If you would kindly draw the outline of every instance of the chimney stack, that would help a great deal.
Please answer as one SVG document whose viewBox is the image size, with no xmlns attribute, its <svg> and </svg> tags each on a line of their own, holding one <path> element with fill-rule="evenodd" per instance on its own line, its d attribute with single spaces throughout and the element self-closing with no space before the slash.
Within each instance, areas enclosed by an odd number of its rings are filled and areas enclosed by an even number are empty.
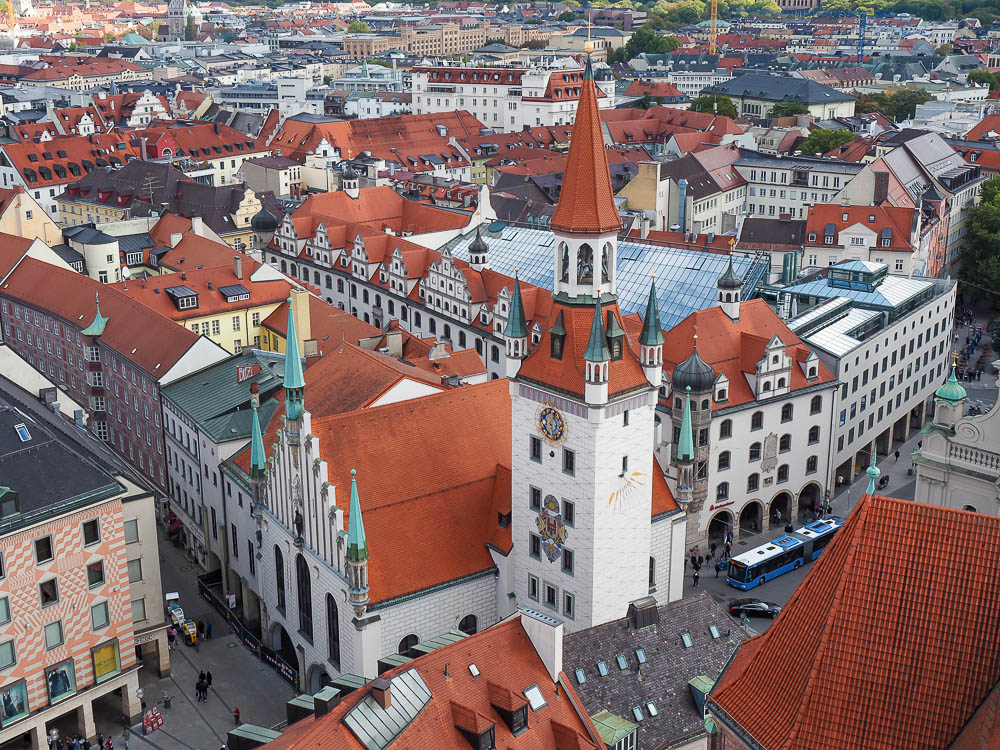
<svg viewBox="0 0 1000 750">
<path fill-rule="evenodd" d="M 375 700 L 383 710 L 387 710 L 391 704 L 391 685 L 390 680 L 380 677 L 372 681 L 372 695 Z"/>
<path fill-rule="evenodd" d="M 236 254 L 233 259 L 234 267 L 234 271 L 236 278 L 242 280 L 243 278 L 243 273 L 242 256 Z"/>
<path fill-rule="evenodd" d="M 175 233 L 171 233 L 170 238 L 170 244 L 172 248 L 177 246 L 181 241 L 183 237 L 183 233 L 176 232 Z"/>
</svg>

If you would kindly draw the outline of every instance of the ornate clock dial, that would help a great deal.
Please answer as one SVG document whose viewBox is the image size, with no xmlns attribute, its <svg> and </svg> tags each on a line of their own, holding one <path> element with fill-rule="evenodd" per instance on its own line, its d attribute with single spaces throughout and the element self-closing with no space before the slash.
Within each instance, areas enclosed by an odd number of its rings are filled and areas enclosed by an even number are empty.
<svg viewBox="0 0 1000 750">
<path fill-rule="evenodd" d="M 566 423 L 564 418 L 556 408 L 552 406 L 544 406 L 539 409 L 537 416 L 537 425 L 540 433 L 546 441 L 552 444 L 556 444 L 562 442 L 566 436 Z"/>
</svg>

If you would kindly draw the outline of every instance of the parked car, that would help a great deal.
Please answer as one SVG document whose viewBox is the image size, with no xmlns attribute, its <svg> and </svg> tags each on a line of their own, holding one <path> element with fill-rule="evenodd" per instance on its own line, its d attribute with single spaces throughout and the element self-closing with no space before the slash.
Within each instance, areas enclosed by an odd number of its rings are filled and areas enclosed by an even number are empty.
<svg viewBox="0 0 1000 750">
<path fill-rule="evenodd" d="M 729 611 L 732 616 L 737 617 L 744 615 L 751 617 L 766 617 L 775 618 L 781 611 L 781 606 L 771 602 L 767 602 L 757 599 L 745 598 L 739 599 L 731 600 L 729 604 Z"/>
</svg>

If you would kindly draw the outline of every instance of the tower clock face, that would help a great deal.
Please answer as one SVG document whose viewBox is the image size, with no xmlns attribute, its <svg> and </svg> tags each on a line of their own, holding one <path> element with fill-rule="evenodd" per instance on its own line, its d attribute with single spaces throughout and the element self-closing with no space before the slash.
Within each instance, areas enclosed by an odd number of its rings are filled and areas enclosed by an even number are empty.
<svg viewBox="0 0 1000 750">
<path fill-rule="evenodd" d="M 565 419 L 555 407 L 547 405 L 539 409 L 536 417 L 538 430 L 545 440 L 551 444 L 558 444 L 564 440 L 566 436 L 566 424 Z"/>
</svg>

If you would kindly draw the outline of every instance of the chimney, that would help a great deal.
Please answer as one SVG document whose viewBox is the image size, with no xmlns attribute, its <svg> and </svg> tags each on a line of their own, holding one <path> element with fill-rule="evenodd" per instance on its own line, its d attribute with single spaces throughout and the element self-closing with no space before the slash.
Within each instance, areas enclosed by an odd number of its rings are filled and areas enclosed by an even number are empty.
<svg viewBox="0 0 1000 750">
<path fill-rule="evenodd" d="M 447 351 L 447 344 L 441 341 L 435 343 L 428 355 L 428 359 L 432 361 L 435 360 L 447 358 L 450 356 Z"/>
<path fill-rule="evenodd" d="M 140 157 L 142 161 L 146 161 L 148 156 L 147 151 L 147 139 L 144 137 L 140 139 Z"/>
<path fill-rule="evenodd" d="M 644 214 L 640 215 L 640 239 L 647 239 L 648 237 L 650 226 L 650 221 L 649 217 Z"/>
<path fill-rule="evenodd" d="M 880 205 L 888 199 L 889 172 L 875 172 L 875 181 L 873 197 L 873 201 L 875 205 Z"/>
<path fill-rule="evenodd" d="M 191 219 L 191 231 L 196 235 L 201 237 L 205 236 L 204 224 L 202 216 L 193 216 Z"/>
<path fill-rule="evenodd" d="M 391 684 L 389 680 L 379 677 L 374 680 L 371 684 L 372 688 L 372 696 L 384 711 L 389 709 L 391 704 Z"/>
<path fill-rule="evenodd" d="M 522 609 L 520 614 L 521 624 L 532 643 L 540 659 L 545 666 L 553 682 L 558 681 L 563 662 L 563 641 L 564 625 L 562 621 L 544 613 L 531 609 Z"/>
<path fill-rule="evenodd" d="M 242 280 L 243 278 L 243 272 L 242 255 L 235 255 L 233 259 L 234 267 L 234 271 L 236 278 Z"/>
<path fill-rule="evenodd" d="M 183 234 L 178 232 L 174 232 L 176 233 L 171 233 L 170 238 L 170 244 L 172 248 L 177 246 L 183 238 Z"/>
<path fill-rule="evenodd" d="M 314 703 L 314 710 L 315 716 L 319 717 L 326 714 L 340 703 L 341 697 L 339 689 L 329 685 L 313 695 Z"/>
</svg>

